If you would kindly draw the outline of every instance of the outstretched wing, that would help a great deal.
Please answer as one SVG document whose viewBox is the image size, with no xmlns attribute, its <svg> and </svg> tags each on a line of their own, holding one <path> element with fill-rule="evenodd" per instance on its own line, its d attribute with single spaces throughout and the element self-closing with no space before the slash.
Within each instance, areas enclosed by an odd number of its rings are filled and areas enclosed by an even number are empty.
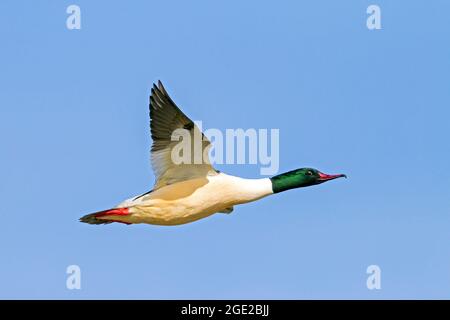
<svg viewBox="0 0 450 320">
<path fill-rule="evenodd" d="M 201 137 L 201 156 L 203 155 L 206 149 L 210 147 L 210 142 L 200 131 L 193 121 L 188 118 L 176 105 L 169 96 L 160 81 L 158 81 L 158 87 L 154 84 L 151 92 L 149 109 L 151 122 L 150 125 L 153 142 L 151 150 L 151 161 L 154 173 L 156 177 L 156 181 L 153 191 L 163 186 L 186 180 L 217 174 L 217 171 L 210 165 L 209 158 L 199 164 L 195 164 L 194 153 L 200 151 L 194 149 L 194 137 Z M 190 160 L 183 163 L 177 164 L 172 160 L 172 150 L 180 141 L 172 141 L 172 133 L 178 129 L 183 129 L 188 133 L 191 140 L 191 145 Z"/>
</svg>

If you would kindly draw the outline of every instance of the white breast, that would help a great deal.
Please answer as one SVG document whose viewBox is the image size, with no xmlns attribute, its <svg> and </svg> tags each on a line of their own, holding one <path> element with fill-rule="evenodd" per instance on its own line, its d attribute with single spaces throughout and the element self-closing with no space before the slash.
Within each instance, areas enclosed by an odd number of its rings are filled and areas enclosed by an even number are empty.
<svg viewBox="0 0 450 320">
<path fill-rule="evenodd" d="M 205 192 L 217 192 L 220 196 L 223 202 L 230 202 L 233 204 L 239 204 L 254 201 L 268 195 L 273 193 L 272 188 L 272 184 L 269 178 L 257 179 L 246 179 L 221 173 L 216 176 L 209 177 L 210 185 L 205 185 Z"/>
</svg>

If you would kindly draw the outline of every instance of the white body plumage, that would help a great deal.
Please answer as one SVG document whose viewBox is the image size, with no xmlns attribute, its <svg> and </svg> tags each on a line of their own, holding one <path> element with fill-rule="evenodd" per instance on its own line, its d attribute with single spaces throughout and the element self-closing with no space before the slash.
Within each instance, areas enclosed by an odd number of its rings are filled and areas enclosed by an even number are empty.
<svg viewBox="0 0 450 320">
<path fill-rule="evenodd" d="M 109 216 L 105 216 L 101 218 L 107 220 L 113 218 L 120 221 L 128 223 L 144 223 L 160 225 L 175 225 L 188 223 L 208 216 L 217 212 L 231 212 L 233 206 L 239 204 L 245 203 L 257 200 L 268 195 L 272 194 L 272 185 L 269 178 L 257 179 L 246 179 L 221 173 L 220 174 L 180 182 L 160 188 L 146 195 L 136 199 L 132 198 L 125 201 L 118 205 L 117 208 L 129 208 L 129 215 L 113 217 Z"/>
</svg>

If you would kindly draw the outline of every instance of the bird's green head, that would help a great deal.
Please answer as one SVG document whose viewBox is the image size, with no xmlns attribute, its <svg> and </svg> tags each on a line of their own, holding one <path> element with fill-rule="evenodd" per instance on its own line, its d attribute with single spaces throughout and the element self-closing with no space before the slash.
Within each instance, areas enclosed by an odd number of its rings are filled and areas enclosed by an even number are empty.
<svg viewBox="0 0 450 320">
<path fill-rule="evenodd" d="M 333 175 L 325 174 L 321 172 L 316 169 L 310 168 L 301 168 L 284 173 L 270 178 L 272 185 L 273 192 L 276 193 L 295 188 L 305 187 L 320 184 L 327 181 L 333 180 L 337 178 L 343 177 L 347 178 L 345 174 L 339 174 Z"/>
</svg>

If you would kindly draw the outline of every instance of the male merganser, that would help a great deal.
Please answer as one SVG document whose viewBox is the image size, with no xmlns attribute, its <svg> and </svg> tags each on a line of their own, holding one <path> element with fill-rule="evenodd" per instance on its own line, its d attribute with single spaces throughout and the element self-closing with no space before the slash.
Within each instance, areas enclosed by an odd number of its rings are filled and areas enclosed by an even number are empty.
<svg viewBox="0 0 450 320">
<path fill-rule="evenodd" d="M 198 136 L 202 137 L 201 147 L 203 151 L 211 146 L 209 140 L 202 134 L 198 128 L 176 105 L 169 96 L 159 80 L 157 85 L 152 86 L 150 100 L 151 136 L 153 140 L 151 151 L 151 161 L 156 180 L 155 186 L 151 191 L 124 201 L 114 208 L 90 214 L 82 217 L 79 221 L 91 224 L 106 224 L 114 222 L 129 224 L 144 223 L 158 225 L 179 225 L 195 221 L 206 217 L 218 212 L 225 213 L 231 213 L 235 205 L 241 204 L 257 200 L 270 195 L 291 189 L 315 185 L 341 177 L 347 177 L 343 174 L 329 175 L 312 168 L 303 168 L 294 170 L 268 178 L 248 179 L 225 174 L 214 169 L 208 160 L 198 164 L 194 162 L 177 164 L 173 162 L 171 156 L 173 147 L 179 142 L 172 140 L 172 133 L 178 129 L 186 130 L 191 137 Z"/>
</svg>

